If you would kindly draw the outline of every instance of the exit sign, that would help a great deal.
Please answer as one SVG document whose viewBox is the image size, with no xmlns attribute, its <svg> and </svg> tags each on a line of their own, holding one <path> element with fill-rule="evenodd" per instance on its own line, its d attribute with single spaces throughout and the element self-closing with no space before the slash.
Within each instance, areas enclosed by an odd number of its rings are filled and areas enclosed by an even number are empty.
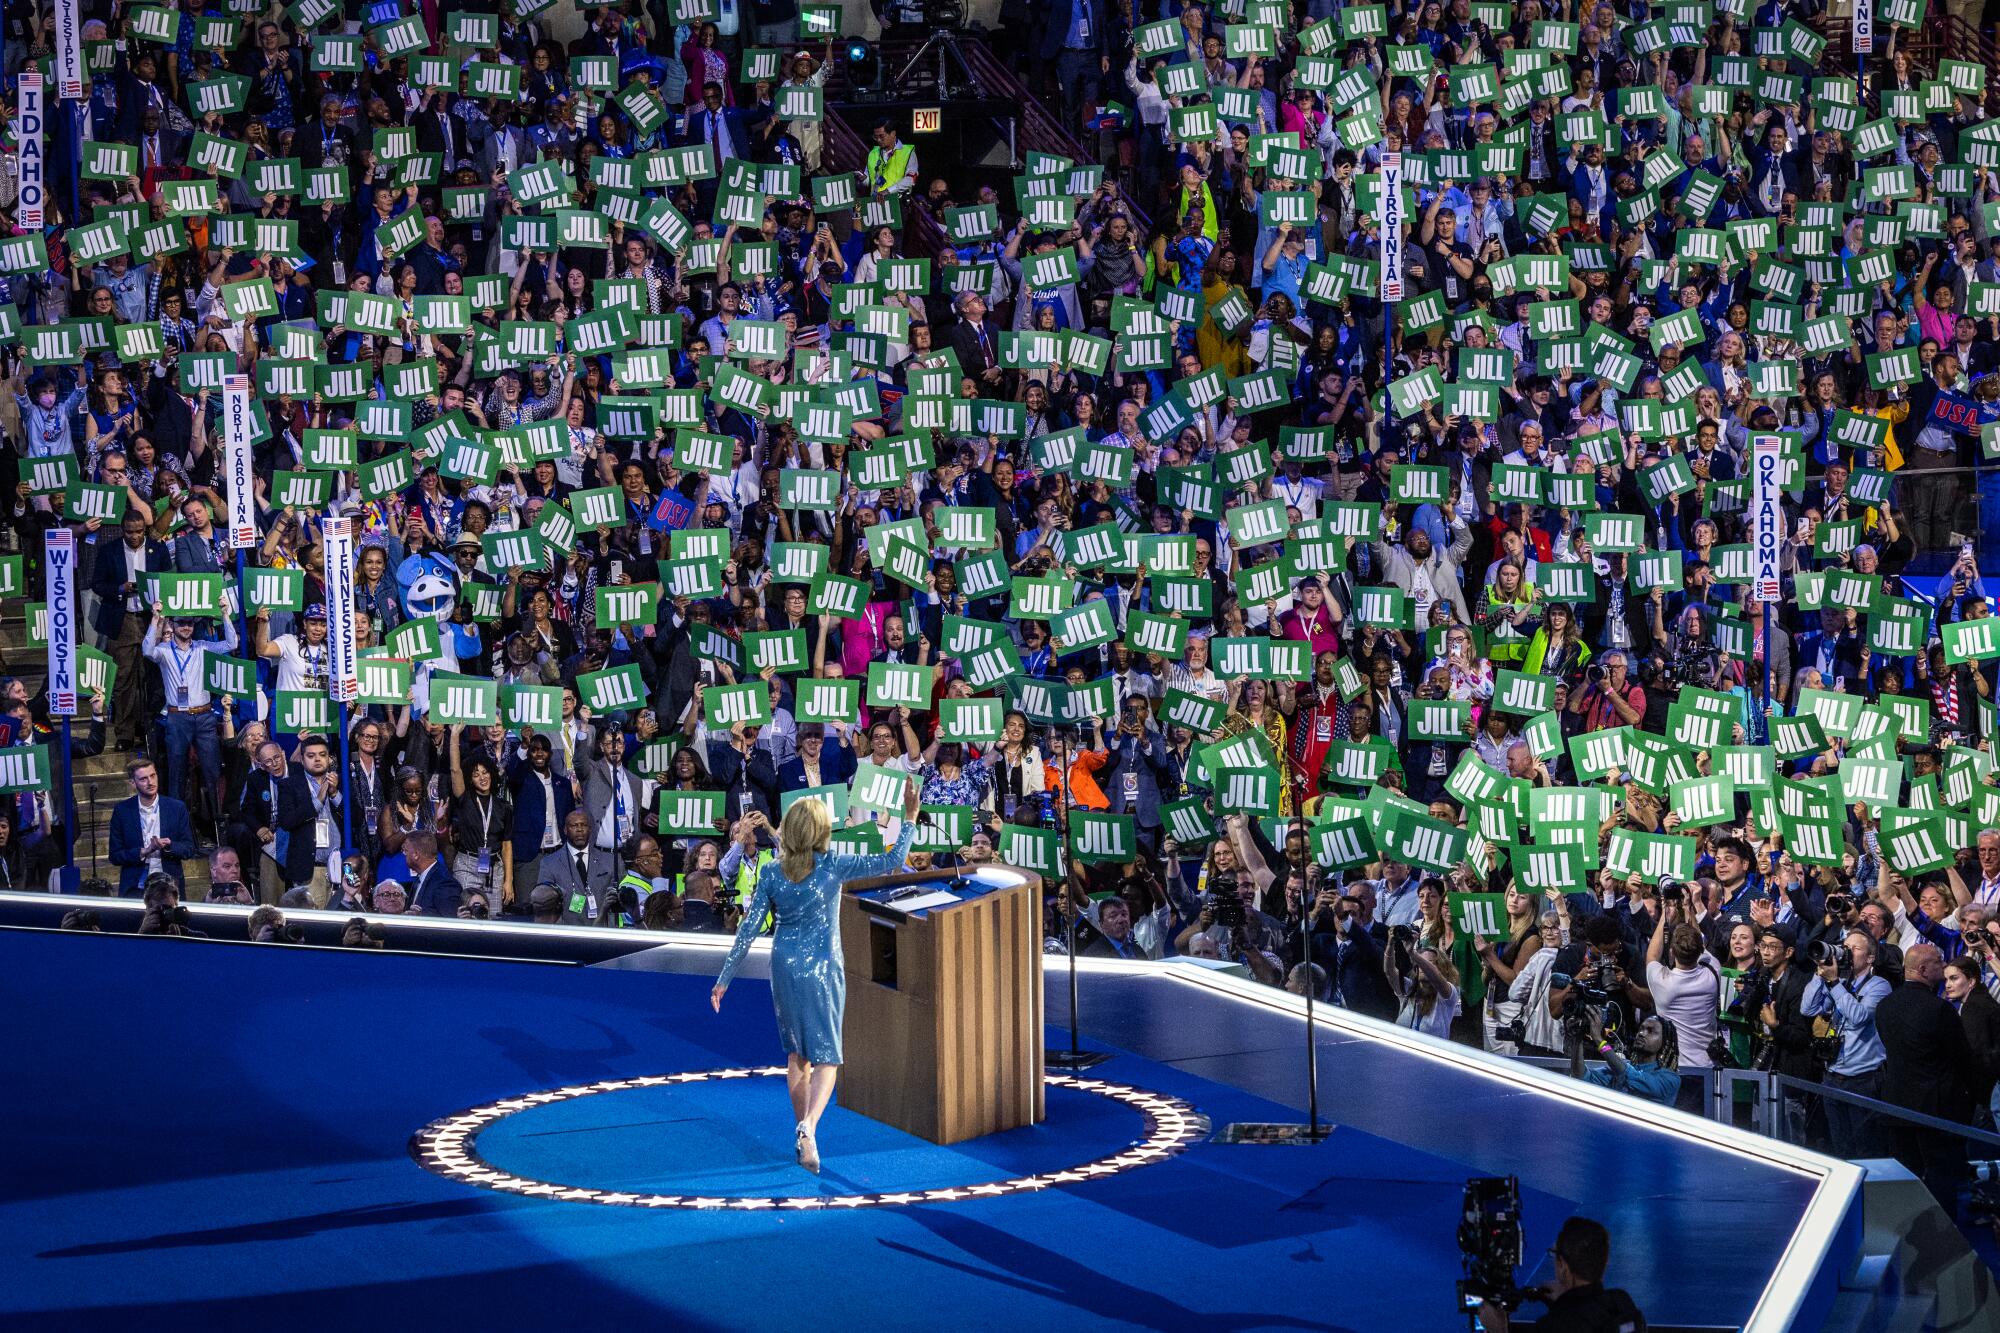
<svg viewBox="0 0 2000 1333">
<path fill-rule="evenodd" d="M 912 113 L 912 134 L 935 133 L 941 131 L 942 112 L 941 108 L 916 108 Z"/>
</svg>

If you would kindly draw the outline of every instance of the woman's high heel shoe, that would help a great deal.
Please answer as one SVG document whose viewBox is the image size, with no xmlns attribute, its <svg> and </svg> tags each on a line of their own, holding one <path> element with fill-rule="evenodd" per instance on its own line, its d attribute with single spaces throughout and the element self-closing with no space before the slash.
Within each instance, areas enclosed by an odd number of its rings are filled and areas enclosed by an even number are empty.
<svg viewBox="0 0 2000 1333">
<path fill-rule="evenodd" d="M 795 1147 L 797 1161 L 805 1169 L 815 1174 L 820 1172 L 820 1160 L 814 1135 L 811 1129 L 802 1123 L 797 1127 Z"/>
</svg>

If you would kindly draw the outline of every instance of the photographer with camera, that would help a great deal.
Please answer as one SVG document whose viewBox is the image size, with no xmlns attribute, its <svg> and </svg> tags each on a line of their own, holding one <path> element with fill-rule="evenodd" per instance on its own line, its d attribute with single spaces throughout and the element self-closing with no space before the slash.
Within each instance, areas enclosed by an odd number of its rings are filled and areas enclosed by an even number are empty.
<svg viewBox="0 0 2000 1333">
<path fill-rule="evenodd" d="M 1564 1223 L 1551 1250 L 1555 1279 L 1528 1294 L 1547 1305 L 1547 1311 L 1534 1325 L 1537 1333 L 1645 1333 L 1648 1324 L 1624 1289 L 1604 1287 L 1603 1280 L 1609 1264 L 1609 1233 L 1600 1222 L 1573 1216 Z M 1478 1307 L 1479 1323 L 1492 1333 L 1508 1333 L 1511 1327 L 1509 1311 L 1490 1301 Z"/>
<path fill-rule="evenodd" d="M 170 874 L 154 871 L 145 881 L 142 899 L 144 911 L 138 933 L 142 935 L 164 935 L 201 938 L 203 933 L 193 929 L 191 915 L 180 901 L 180 886 Z"/>
<path fill-rule="evenodd" d="M 1879 1100 L 1886 1054 L 1875 1026 L 1876 1007 L 1893 991 L 1888 981 L 1874 973 L 1875 943 L 1865 930 L 1850 929 L 1842 939 L 1816 941 L 1811 956 L 1820 982 L 1827 992 L 1839 1030 L 1840 1046 L 1824 1077 L 1823 1085 Z M 1834 1155 L 1849 1159 L 1880 1155 L 1873 1114 L 1834 1098 L 1826 1100 L 1825 1109 Z"/>
<path fill-rule="evenodd" d="M 1570 699 L 1569 711 L 1584 718 L 1586 730 L 1595 731 L 1639 724 L 1645 714 L 1646 698 L 1644 690 L 1628 679 L 1629 660 L 1624 651 L 1615 649 L 1606 653 L 1600 663 L 1592 663 L 1585 671 L 1587 684 Z"/>
<path fill-rule="evenodd" d="M 1591 1009 L 1587 1019 L 1587 1035 L 1603 1064 L 1587 1066 L 1583 1076 L 1585 1082 L 1649 1099 L 1667 1106 L 1675 1105 L 1681 1094 L 1679 1037 L 1672 1021 L 1653 1014 L 1641 1021 L 1633 1032 L 1629 1046 L 1614 1032 L 1606 1033 L 1601 1010 Z"/>
<path fill-rule="evenodd" d="M 1260 888 L 1268 887 L 1275 878 L 1265 858 L 1251 845 L 1245 816 L 1230 813 L 1219 820 L 1220 836 L 1211 847 L 1209 866 L 1203 871 L 1201 906 L 1198 916 L 1174 939 L 1176 953 L 1189 953 L 1195 937 L 1204 935 L 1215 945 L 1218 957 L 1239 961 L 1261 976 L 1262 968 L 1248 955 L 1261 954 L 1282 985 L 1282 955 L 1285 943 L 1283 925 L 1254 906 Z"/>
<path fill-rule="evenodd" d="M 1790 924 L 1777 924 L 1758 931 L 1756 966 L 1742 979 L 1732 1010 L 1746 1016 L 1752 1036 L 1752 1068 L 1773 1071 L 1806 1081 L 1820 1081 L 1820 1061 L 1815 1048 L 1813 1019 L 1830 1007 L 1824 987 L 1815 975 L 1793 965 L 1797 934 Z M 1808 1105 L 1803 1095 L 1787 1092 L 1782 1100 L 1787 1132 L 1781 1136 L 1793 1143 L 1804 1143 Z"/>
<path fill-rule="evenodd" d="M 1437 949 L 1420 943 L 1415 925 L 1390 926 L 1390 939 L 1384 954 L 1384 970 L 1390 989 L 1399 1002 L 1396 1024 L 1449 1040 L 1451 1025 L 1459 1010 L 1458 974 L 1450 959 Z"/>
<path fill-rule="evenodd" d="M 288 923 L 282 910 L 278 906 L 262 905 L 252 910 L 247 922 L 247 934 L 250 941 L 260 943 L 275 943 L 279 942 L 302 943 L 305 939 L 303 928 L 295 924 Z"/>
<path fill-rule="evenodd" d="M 1721 1041 L 1719 1018 L 1722 981 L 1720 967 L 1704 946 L 1702 936 L 1694 924 L 1689 886 L 1667 881 L 1660 886 L 1661 910 L 1648 942 L 1645 970 L 1647 986 L 1659 1014 L 1671 1022 L 1681 1047 L 1679 1066 L 1683 1073 L 1673 1105 L 1700 1115 L 1707 1071 L 1716 1064 L 1714 1049 Z"/>
<path fill-rule="evenodd" d="M 1552 1017 L 1563 1019 L 1566 1036 L 1580 1042 L 1588 1017 L 1568 1011 L 1573 1002 L 1588 1009 L 1612 1009 L 1607 1029 L 1626 1032 L 1636 1025 L 1637 1015 L 1655 1008 L 1652 994 L 1634 976 L 1643 974 L 1616 918 L 1602 915 L 1590 918 L 1584 925 L 1582 942 L 1566 945 L 1557 955 L 1547 1004 Z"/>
</svg>

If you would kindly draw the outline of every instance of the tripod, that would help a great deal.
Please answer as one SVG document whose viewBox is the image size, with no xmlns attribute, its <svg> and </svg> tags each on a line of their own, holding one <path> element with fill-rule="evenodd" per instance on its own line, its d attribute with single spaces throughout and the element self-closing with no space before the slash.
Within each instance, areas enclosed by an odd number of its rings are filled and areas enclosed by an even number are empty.
<svg viewBox="0 0 2000 1333">
<path fill-rule="evenodd" d="M 935 91 L 941 99 L 979 91 L 977 82 L 954 32 L 945 28 L 933 29 L 896 75 L 894 86 L 899 89 L 912 88 L 912 77 L 928 58 L 935 57 Z M 956 81 L 952 76 L 955 69 Z"/>
</svg>

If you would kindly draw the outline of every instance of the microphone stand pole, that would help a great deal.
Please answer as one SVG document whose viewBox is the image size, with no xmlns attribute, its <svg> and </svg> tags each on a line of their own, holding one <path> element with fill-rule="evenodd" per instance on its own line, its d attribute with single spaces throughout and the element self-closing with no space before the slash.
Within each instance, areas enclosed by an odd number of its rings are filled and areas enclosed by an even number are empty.
<svg viewBox="0 0 2000 1333">
<path fill-rule="evenodd" d="M 1089 1069 L 1109 1059 L 1110 1052 L 1082 1050 L 1079 1044 L 1079 986 L 1077 970 L 1077 921 L 1080 915 L 1073 901 L 1074 891 L 1067 849 L 1067 779 L 1069 760 L 1067 739 L 1052 727 L 1051 747 L 1057 755 L 1057 784 L 1054 808 L 1058 835 L 1059 862 L 1062 868 L 1062 886 L 1067 923 L 1066 927 L 1069 1004 L 1069 1048 L 1045 1048 L 1044 1066 L 1074 1072 Z"/>
<path fill-rule="evenodd" d="M 1301 916 L 1302 969 L 1305 989 L 1305 1022 L 1308 1122 L 1238 1122 L 1225 1125 L 1212 1136 L 1212 1142 L 1227 1144 L 1310 1146 L 1326 1140 L 1334 1126 L 1320 1123 L 1318 1111 L 1317 1043 L 1314 1018 L 1316 989 L 1311 941 L 1317 882 L 1322 871 L 1312 850 L 1303 817 L 1304 789 L 1295 792 L 1292 832 L 1300 838 L 1303 858 Z M 1289 881 L 1289 857 L 1287 861 L 1287 888 Z"/>
</svg>

